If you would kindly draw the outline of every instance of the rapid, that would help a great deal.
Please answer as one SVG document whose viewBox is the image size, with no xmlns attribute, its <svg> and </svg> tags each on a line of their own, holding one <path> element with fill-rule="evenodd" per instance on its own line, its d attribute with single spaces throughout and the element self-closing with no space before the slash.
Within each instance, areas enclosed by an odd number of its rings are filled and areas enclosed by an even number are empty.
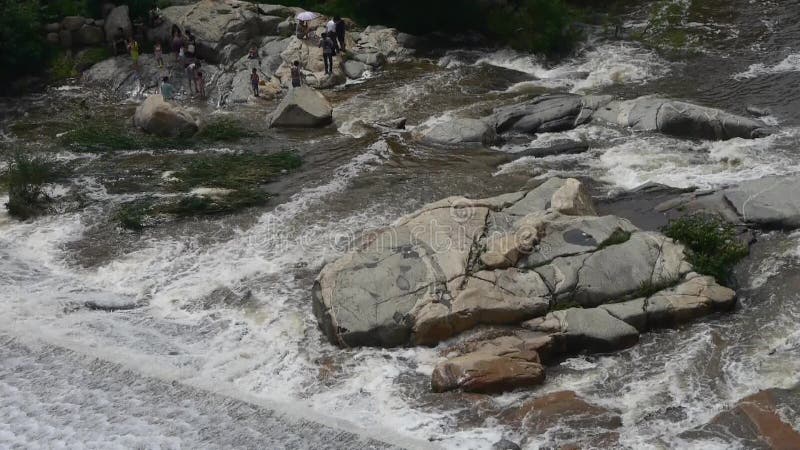
<svg viewBox="0 0 800 450">
<path fill-rule="evenodd" d="M 498 424 L 491 412 L 543 393 L 572 389 L 593 403 L 622 411 L 619 443 L 628 448 L 723 448 L 719 442 L 686 440 L 678 435 L 705 422 L 741 398 L 764 388 L 794 386 L 800 379 L 800 235 L 775 232 L 763 236 L 735 272 L 740 304 L 734 312 L 679 329 L 645 333 L 639 345 L 619 353 L 573 357 L 548 370 L 548 382 L 541 389 L 494 396 L 479 408 L 462 396 L 429 393 L 429 376 L 443 348 L 339 349 L 324 338 L 311 311 L 311 285 L 322 266 L 343 254 L 361 232 L 386 225 L 429 202 L 451 195 L 485 197 L 515 190 L 532 177 L 568 176 L 593 179 L 593 195 L 606 197 L 651 181 L 677 187 L 713 188 L 766 175 L 800 172 L 800 49 L 800 1 L 709 2 L 705 22 L 686 24 L 698 39 L 691 52 L 655 51 L 631 39 L 617 40 L 596 29 L 577 54 L 556 64 L 510 50 L 456 50 L 391 67 L 327 94 L 334 105 L 334 126 L 321 131 L 276 131 L 266 129 L 262 108 L 215 111 L 258 123 L 260 137 L 226 147 L 122 152 L 103 154 L 58 150 L 53 156 L 77 169 L 69 184 L 50 186 L 51 196 L 80 196 L 83 207 L 21 223 L 0 209 L 0 445 L 5 448 L 386 448 L 390 447 L 484 449 L 504 437 L 519 441 L 525 432 Z M 779 132 L 759 140 L 691 141 L 594 124 L 483 150 L 454 150 L 421 146 L 404 133 L 374 130 L 368 123 L 405 116 L 412 127 L 458 115 L 480 115 L 525 94 L 549 92 L 608 94 L 628 98 L 655 93 L 744 114 L 748 105 L 770 110 L 767 119 Z M 133 233 L 116 229 L 109 218 L 120 203 L 149 195 L 148 178 L 126 167 L 135 158 L 167 158 L 172 154 L 245 152 L 254 149 L 295 149 L 305 160 L 302 168 L 269 186 L 277 195 L 270 204 L 225 216 L 170 222 Z M 15 121 L 60 114 L 80 100 L 100 95 L 86 87 L 73 86 L 17 99 L 2 99 L 0 138 L 9 146 L 44 147 L 54 134 L 23 142 L 8 130 Z M 590 150 L 580 154 L 514 159 L 515 152 L 564 142 L 587 144 Z M 591 432 L 563 426 L 530 440 L 529 448 L 546 447 L 571 434 Z M 114 114 L 129 114 L 137 98 L 104 106 Z M 625 27 L 637 28 L 645 12 L 633 10 Z M 134 189 L 124 183 L 141 175 Z M 786 418 L 797 430 L 800 417 Z"/>
</svg>

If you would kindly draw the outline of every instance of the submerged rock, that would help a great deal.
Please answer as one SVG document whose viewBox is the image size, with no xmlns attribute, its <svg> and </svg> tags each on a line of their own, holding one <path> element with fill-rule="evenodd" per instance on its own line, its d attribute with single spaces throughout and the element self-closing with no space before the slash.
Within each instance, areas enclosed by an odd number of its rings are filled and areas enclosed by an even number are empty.
<svg viewBox="0 0 800 450">
<path fill-rule="evenodd" d="M 268 119 L 270 127 L 298 127 L 313 128 L 326 126 L 332 122 L 332 107 L 325 97 L 317 91 L 306 86 L 302 86 L 298 88 L 291 89 Z"/>
<path fill-rule="evenodd" d="M 739 401 L 731 408 L 720 413 L 712 419 L 708 423 L 679 435 L 682 440 L 690 441 L 701 439 L 705 442 L 710 440 L 748 448 L 795 449 L 800 447 L 800 433 L 795 428 L 793 419 L 800 417 L 800 389 L 796 387 L 789 389 L 767 389 L 749 396 Z"/>
<path fill-rule="evenodd" d="M 199 124 L 197 119 L 185 109 L 166 102 L 161 95 L 152 95 L 147 98 L 136 110 L 134 118 L 134 124 L 149 133 L 164 137 L 186 137 L 194 135 L 199 130 Z"/>
</svg>

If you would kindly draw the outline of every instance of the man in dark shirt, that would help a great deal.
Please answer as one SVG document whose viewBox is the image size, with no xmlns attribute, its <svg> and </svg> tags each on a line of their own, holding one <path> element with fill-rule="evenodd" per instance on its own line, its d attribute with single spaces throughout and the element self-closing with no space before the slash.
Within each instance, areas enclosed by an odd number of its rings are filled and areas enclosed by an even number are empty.
<svg viewBox="0 0 800 450">
<path fill-rule="evenodd" d="M 345 41 L 346 33 L 346 24 L 340 16 L 336 16 L 334 19 L 336 32 L 336 36 L 338 40 L 340 50 L 343 52 L 346 50 L 346 45 Z"/>
</svg>

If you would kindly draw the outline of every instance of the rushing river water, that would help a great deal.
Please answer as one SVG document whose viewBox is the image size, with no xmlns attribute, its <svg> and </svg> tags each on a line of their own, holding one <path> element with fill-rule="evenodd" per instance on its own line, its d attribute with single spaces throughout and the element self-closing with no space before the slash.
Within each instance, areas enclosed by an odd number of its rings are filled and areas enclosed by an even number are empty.
<svg viewBox="0 0 800 450">
<path fill-rule="evenodd" d="M 336 127 L 322 131 L 284 132 L 261 129 L 261 137 L 225 148 L 98 154 L 60 150 L 54 155 L 77 169 L 71 184 L 53 187 L 55 193 L 79 192 L 86 206 L 20 223 L 0 211 L 0 425 L 0 446 L 113 448 L 282 447 L 337 448 L 432 445 L 454 448 L 486 448 L 502 437 L 520 440 L 525 432 L 499 425 L 464 397 L 429 394 L 429 376 L 442 348 L 341 350 L 330 345 L 318 330 L 310 306 L 311 285 L 321 266 L 340 255 L 357 232 L 388 224 L 425 203 L 451 195 L 486 196 L 516 190 L 530 177 L 577 176 L 595 179 L 595 194 L 601 196 L 652 181 L 680 187 L 709 188 L 769 174 L 800 172 L 800 48 L 800 1 L 739 1 L 711 3 L 708 21 L 687 26 L 701 38 L 694 52 L 655 52 L 633 42 L 595 38 L 575 57 L 550 67 L 528 55 L 507 51 L 454 51 L 425 61 L 391 67 L 365 81 L 328 94 L 334 103 Z M 775 233 L 762 237 L 736 275 L 741 299 L 737 311 L 683 328 L 645 334 L 637 347 L 615 354 L 572 358 L 548 370 L 548 382 L 539 390 L 493 397 L 485 408 L 495 411 L 546 392 L 571 389 L 593 402 L 622 411 L 621 445 L 632 447 L 729 447 L 731 443 L 684 441 L 677 435 L 705 422 L 731 403 L 760 389 L 796 385 L 800 366 L 800 236 Z M 689 141 L 595 125 L 487 150 L 445 150 L 419 146 L 403 133 L 379 133 L 364 124 L 405 115 L 412 126 L 457 115 L 478 116 L 523 94 L 549 91 L 612 94 L 625 97 L 660 94 L 743 113 L 748 104 L 771 110 L 767 120 L 780 130 L 769 138 L 720 142 Z M 270 187 L 280 194 L 271 205 L 224 217 L 161 224 L 138 233 L 122 232 L 108 222 L 118 204 L 147 194 L 154 175 L 124 169 L 132 159 L 168 157 L 172 153 L 220 153 L 284 149 L 295 149 L 304 157 L 304 167 Z M 6 126 L 26 113 L 31 117 L 54 115 L 97 93 L 78 87 L 6 102 Z M 509 153 L 566 140 L 589 143 L 590 150 L 584 154 L 510 160 Z M 556 429 L 528 441 L 531 448 L 552 444 L 571 430 Z M 245 109 L 235 114 L 262 124 L 265 110 Z M 112 114 L 130 114 L 132 101 L 106 106 Z M 85 307 L 86 303 L 123 308 L 112 312 Z M 642 14 L 630 16 L 632 27 Z"/>
</svg>

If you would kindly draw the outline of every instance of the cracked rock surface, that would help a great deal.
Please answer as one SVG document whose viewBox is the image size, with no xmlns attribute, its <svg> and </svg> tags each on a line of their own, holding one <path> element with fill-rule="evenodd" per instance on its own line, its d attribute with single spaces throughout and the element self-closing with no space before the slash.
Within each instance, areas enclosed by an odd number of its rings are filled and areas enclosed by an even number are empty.
<svg viewBox="0 0 800 450">
<path fill-rule="evenodd" d="M 511 335 L 460 348 L 454 357 L 436 366 L 431 387 L 436 391 L 459 389 L 478 392 L 497 392 L 540 383 L 545 379 L 541 363 L 570 353 L 615 351 L 638 343 L 639 333 L 656 327 L 676 325 L 732 306 L 735 292 L 716 284 L 713 278 L 696 275 L 685 258 L 683 246 L 658 233 L 641 231 L 624 218 L 597 215 L 585 189 L 578 180 L 553 178 L 531 190 L 478 200 L 452 197 L 431 204 L 397 221 L 393 226 L 366 234 L 352 251 L 324 267 L 313 288 L 313 308 L 321 327 L 331 342 L 343 346 L 372 346 L 435 345 L 481 325 L 518 327 Z"/>
</svg>

